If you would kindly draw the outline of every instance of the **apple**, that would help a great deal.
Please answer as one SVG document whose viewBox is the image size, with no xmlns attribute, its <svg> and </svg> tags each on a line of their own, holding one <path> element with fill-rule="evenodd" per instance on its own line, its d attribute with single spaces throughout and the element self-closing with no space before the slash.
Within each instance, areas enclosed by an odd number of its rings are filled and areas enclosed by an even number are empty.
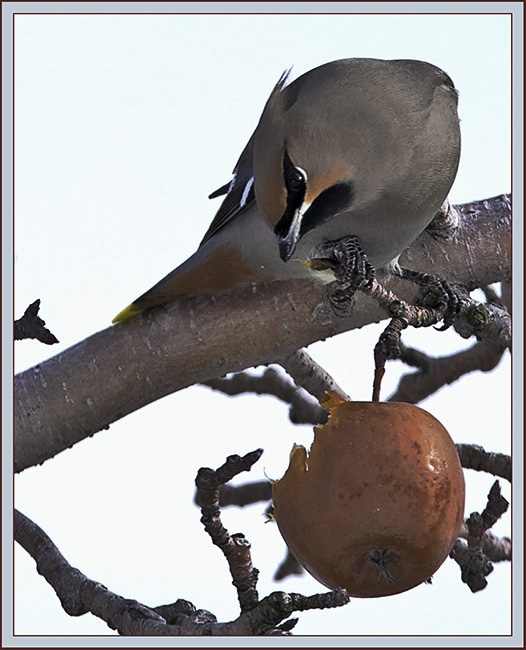
<svg viewBox="0 0 526 650">
<path fill-rule="evenodd" d="M 354 597 L 376 597 L 392 595 L 408 590 L 429 579 L 448 556 L 463 524 L 465 489 L 463 473 L 454 443 L 443 425 L 428 412 L 414 405 L 394 402 L 348 402 L 332 396 L 324 405 L 330 412 L 327 424 L 314 428 L 315 437 L 309 453 L 302 445 L 293 447 L 288 468 L 282 479 L 273 483 L 274 512 L 279 529 L 293 555 L 320 582 L 331 589 L 343 588 Z"/>
</svg>

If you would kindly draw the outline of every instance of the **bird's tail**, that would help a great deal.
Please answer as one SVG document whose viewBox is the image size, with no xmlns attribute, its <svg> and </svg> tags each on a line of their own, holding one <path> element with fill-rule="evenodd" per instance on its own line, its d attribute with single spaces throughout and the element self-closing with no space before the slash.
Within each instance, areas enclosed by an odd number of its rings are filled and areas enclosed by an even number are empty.
<svg viewBox="0 0 526 650">
<path fill-rule="evenodd" d="M 145 309 L 138 307 L 133 303 L 127 307 L 116 315 L 112 320 L 112 323 L 116 323 L 125 321 L 143 312 Z"/>
<path fill-rule="evenodd" d="M 203 256 L 202 251 L 198 250 L 197 252 L 166 276 L 159 282 L 120 312 L 113 318 L 112 323 L 123 322 L 140 314 L 149 308 L 172 302 L 184 296 L 195 294 L 195 279 L 200 277 L 203 264 Z"/>
<path fill-rule="evenodd" d="M 219 239 L 216 235 L 213 241 L 206 242 L 192 256 L 145 293 L 118 314 L 113 319 L 113 323 L 125 321 L 152 307 L 169 303 L 184 297 L 192 297 L 200 295 L 213 294 L 237 286 L 267 279 L 267 275 L 261 270 L 261 266 L 246 259 L 239 247 L 226 242 L 215 242 Z"/>
</svg>

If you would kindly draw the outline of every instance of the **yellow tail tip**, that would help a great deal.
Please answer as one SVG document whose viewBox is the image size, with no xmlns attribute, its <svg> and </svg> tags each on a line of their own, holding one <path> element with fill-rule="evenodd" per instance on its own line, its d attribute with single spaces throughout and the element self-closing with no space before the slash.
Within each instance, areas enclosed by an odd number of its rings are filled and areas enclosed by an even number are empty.
<svg viewBox="0 0 526 650">
<path fill-rule="evenodd" d="M 132 303 L 113 318 L 112 323 L 122 322 L 139 314 L 142 313 L 143 309 L 139 308 Z"/>
</svg>

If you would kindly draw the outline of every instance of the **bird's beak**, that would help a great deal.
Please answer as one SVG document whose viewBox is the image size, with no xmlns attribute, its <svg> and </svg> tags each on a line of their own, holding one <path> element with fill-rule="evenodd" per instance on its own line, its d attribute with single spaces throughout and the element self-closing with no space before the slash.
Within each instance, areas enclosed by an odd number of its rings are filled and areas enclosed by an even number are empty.
<svg viewBox="0 0 526 650">
<path fill-rule="evenodd" d="M 283 237 L 278 237 L 278 246 L 281 259 L 285 262 L 289 261 L 295 250 L 300 237 L 300 231 L 301 223 L 304 211 L 309 207 L 305 202 L 302 206 L 295 211 L 292 221 L 287 234 Z"/>
</svg>

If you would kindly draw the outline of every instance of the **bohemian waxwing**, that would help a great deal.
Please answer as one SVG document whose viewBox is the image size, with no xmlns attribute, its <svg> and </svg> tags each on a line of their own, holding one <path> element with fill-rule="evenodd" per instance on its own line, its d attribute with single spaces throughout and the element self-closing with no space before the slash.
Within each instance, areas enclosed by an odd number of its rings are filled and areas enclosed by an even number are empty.
<svg viewBox="0 0 526 650">
<path fill-rule="evenodd" d="M 257 127 L 238 160 L 232 181 L 212 194 L 211 198 L 227 194 L 196 253 L 116 316 L 112 322 L 122 321 L 153 306 L 174 301 L 181 297 L 210 294 L 239 285 L 266 280 L 301 278 L 334 281 L 333 273 L 315 270 L 306 264 L 326 242 L 352 237 L 362 245 L 357 248 L 373 269 L 394 269 L 399 256 L 431 222 L 448 194 L 456 174 L 460 150 L 460 140 L 456 90 L 449 76 L 433 65 L 415 60 L 384 60 L 358 58 L 335 61 L 313 69 L 286 86 L 288 72 L 281 77 L 268 99 Z"/>
</svg>

